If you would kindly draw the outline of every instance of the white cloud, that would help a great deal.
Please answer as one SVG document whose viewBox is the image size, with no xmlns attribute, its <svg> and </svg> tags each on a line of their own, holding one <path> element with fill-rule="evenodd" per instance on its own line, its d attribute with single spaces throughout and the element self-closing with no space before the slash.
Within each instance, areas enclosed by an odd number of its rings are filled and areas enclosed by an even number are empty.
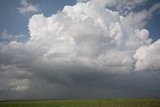
<svg viewBox="0 0 160 107">
<path fill-rule="evenodd" d="M 149 10 L 148 13 L 150 16 L 151 18 L 152 16 L 152 15 L 155 11 L 160 10 L 160 3 L 158 3 L 154 4 Z"/>
<path fill-rule="evenodd" d="M 35 15 L 30 19 L 29 23 L 29 27 L 31 39 L 28 43 L 28 45 L 32 45 L 32 47 L 36 47 L 39 50 L 43 51 L 42 56 L 42 63 L 44 59 L 48 63 L 54 64 L 57 63 L 67 63 L 71 66 L 74 66 L 75 62 L 79 63 L 86 66 L 106 72 L 128 72 L 133 70 L 135 61 L 133 58 L 133 56 L 137 49 L 142 46 L 151 44 L 151 40 L 149 37 L 149 30 L 143 29 L 147 16 L 146 11 L 135 13 L 131 13 L 126 16 L 121 16 L 118 12 L 103 8 L 99 10 L 89 3 L 78 3 L 73 6 L 66 6 L 62 11 L 47 18 L 42 15 L 44 14 Z M 37 26 L 43 26 L 40 28 Z M 113 58 L 117 57 L 116 60 Z"/>
<path fill-rule="evenodd" d="M 27 41 L 29 37 L 28 36 L 23 34 L 13 35 L 8 32 L 9 31 L 5 29 L 5 31 L 4 29 L 1 33 L 0 31 L 0 42 L 3 42 L 8 43 L 12 41 L 25 42 Z"/>
<path fill-rule="evenodd" d="M 120 13 L 124 15 L 127 15 L 138 5 L 145 3 L 147 0 L 77 0 L 80 2 L 86 2 L 90 1 L 88 2 L 96 7 L 101 8 L 107 6 L 108 7 L 112 7 L 113 9 L 113 7 Z"/>
<path fill-rule="evenodd" d="M 148 17 L 148 12 L 145 10 L 139 12 L 133 13 L 135 12 L 130 12 L 126 17 L 122 18 L 123 21 L 121 22 L 125 24 L 125 26 L 131 26 L 136 29 L 137 28 L 141 29 L 144 28 L 144 27 L 146 24 L 147 23 L 146 20 Z"/>
<path fill-rule="evenodd" d="M 29 3 L 25 0 L 21 0 L 20 4 L 21 2 L 21 7 L 17 8 L 21 14 L 25 14 L 28 13 L 26 14 L 33 13 L 39 13 L 40 10 L 39 9 L 37 5 L 32 5 L 34 4 Z"/>
<path fill-rule="evenodd" d="M 89 0 L 77 0 L 77 2 L 87 2 Z"/>
<path fill-rule="evenodd" d="M 147 46 L 143 46 L 138 49 L 135 54 L 134 57 L 137 61 L 135 67 L 136 67 L 135 70 L 138 71 L 145 70 L 150 69 L 148 70 L 156 69 L 160 69 L 160 40 L 157 40 L 156 42 L 151 45 Z"/>
<path fill-rule="evenodd" d="M 0 34 L 0 39 L 3 41 L 10 41 L 14 39 L 14 37 L 10 34 L 9 34 L 7 30 L 3 30 Z"/>
<path fill-rule="evenodd" d="M 86 3 L 82 2 L 78 2 L 76 5 L 70 6 L 65 6 L 63 10 L 49 17 L 46 17 L 42 14 L 38 14 L 34 15 L 30 18 L 28 26 L 31 38 L 25 43 L 18 42 L 13 40 L 7 44 L 0 43 L 0 69 L 5 72 L 0 72 L 0 77 L 5 77 L 1 83 L 0 87 L 1 91 L 4 87 L 10 87 L 10 90 L 17 91 L 25 90 L 36 91 L 35 84 L 39 83 L 42 88 L 43 93 L 45 88 L 42 86 L 51 86 L 55 88 L 59 84 L 66 87 L 75 86 L 78 84 L 82 86 L 87 84 L 89 87 L 91 82 L 93 86 L 99 85 L 99 83 L 108 81 L 107 78 L 111 81 L 114 73 L 118 75 L 123 73 L 127 74 L 134 70 L 141 71 L 141 70 L 146 71 L 149 69 L 155 70 L 159 70 L 159 60 L 160 62 L 159 53 L 159 40 L 153 44 L 151 38 L 149 38 L 149 31 L 144 28 L 148 14 L 148 12 L 144 10 L 139 12 L 131 12 L 125 15 L 121 14 L 118 10 L 114 11 L 106 8 L 101 3 L 98 7 L 94 5 L 93 0 Z M 12 67 L 15 67 L 16 69 L 12 75 L 10 72 Z M 115 79 L 114 77 L 113 84 L 122 79 Z M 135 1 L 133 3 L 138 4 L 144 1 Z M 23 74 L 16 73 L 19 71 L 24 71 Z M 21 76 L 11 76 L 13 75 L 19 75 Z M 106 79 L 106 75 L 109 75 Z M 7 68 L 4 70 L 5 66 Z M 11 68 L 8 66 L 12 66 Z"/>
<path fill-rule="evenodd" d="M 53 66 L 54 65 L 65 66 L 62 64 L 66 63 L 65 67 L 66 66 L 74 66 L 75 63 L 99 70 L 105 72 L 129 72 L 133 70 L 135 65 L 136 60 L 132 57 L 135 53 L 141 46 L 150 45 L 152 40 L 149 37 L 149 31 L 143 28 L 144 27 L 145 19 L 147 18 L 146 11 L 135 13 L 131 13 L 126 16 L 120 15 L 117 11 L 113 11 L 105 8 L 98 9 L 88 3 L 78 3 L 73 6 L 65 6 L 62 11 L 49 17 L 44 17 L 43 14 L 34 15 L 30 20 L 28 25 L 30 32 L 31 39 L 26 43 L 11 42 L 8 46 L 4 48 L 4 45 L 0 45 L 3 51 L 1 51 L 2 57 L 5 53 L 5 56 L 11 56 L 9 63 L 20 63 L 27 60 L 28 61 L 32 60 L 28 57 L 32 56 L 36 60 L 40 62 L 48 64 Z M 3 59 L 3 63 L 5 63 L 5 59 Z M 14 54 L 10 53 L 16 53 Z"/>
</svg>

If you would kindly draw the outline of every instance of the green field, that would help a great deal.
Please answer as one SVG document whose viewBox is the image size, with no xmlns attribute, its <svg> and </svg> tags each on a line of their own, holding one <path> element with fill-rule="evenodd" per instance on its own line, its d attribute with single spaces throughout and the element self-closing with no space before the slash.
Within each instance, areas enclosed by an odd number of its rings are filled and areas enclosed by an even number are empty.
<svg viewBox="0 0 160 107">
<path fill-rule="evenodd" d="M 160 107 L 160 99 L 95 99 L 93 100 L 30 100 L 8 101 L 0 101 L 0 107 Z"/>
</svg>

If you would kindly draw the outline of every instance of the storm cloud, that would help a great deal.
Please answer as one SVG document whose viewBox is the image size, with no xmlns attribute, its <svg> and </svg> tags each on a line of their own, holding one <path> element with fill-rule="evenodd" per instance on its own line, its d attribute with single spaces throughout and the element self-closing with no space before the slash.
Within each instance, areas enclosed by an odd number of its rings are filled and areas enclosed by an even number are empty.
<svg viewBox="0 0 160 107">
<path fill-rule="evenodd" d="M 62 11 L 57 12 L 57 14 L 53 14 L 52 16 L 46 17 L 42 14 L 33 15 L 29 20 L 28 26 L 30 34 L 30 38 L 26 43 L 20 42 L 14 40 L 7 43 L 0 42 L 0 93 L 2 94 L 1 99 L 5 99 L 7 95 L 14 98 L 69 98 L 92 97 L 159 97 L 160 93 L 159 91 L 160 87 L 159 83 L 160 81 L 159 77 L 160 65 L 160 40 L 153 42 L 148 30 L 145 27 L 147 20 L 157 8 L 152 7 L 151 10 L 142 10 L 138 12 L 131 11 L 137 6 L 147 1 L 143 0 L 138 0 L 120 2 L 120 0 L 102 0 L 101 2 L 97 0 L 83 1 L 80 0 L 77 4 L 70 6 L 65 6 Z M 117 9 L 110 9 L 111 6 L 117 6 Z"/>
</svg>

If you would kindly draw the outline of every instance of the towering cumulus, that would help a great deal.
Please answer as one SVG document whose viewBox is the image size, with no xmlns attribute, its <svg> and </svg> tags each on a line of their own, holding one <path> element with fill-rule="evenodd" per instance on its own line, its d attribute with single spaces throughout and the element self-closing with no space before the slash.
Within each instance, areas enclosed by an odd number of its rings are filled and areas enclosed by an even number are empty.
<svg viewBox="0 0 160 107">
<path fill-rule="evenodd" d="M 152 18 L 153 12 L 160 8 L 159 4 L 154 5 L 149 9 L 144 9 L 140 11 L 135 11 L 136 6 L 141 5 L 147 1 L 145 0 L 78 0 L 76 4 L 72 6 L 66 6 L 60 11 L 46 18 L 43 14 L 34 14 L 29 20 L 28 28 L 29 30 L 30 36 L 29 40 L 25 43 L 12 40 L 11 42 L 6 43 L 0 42 L 0 92 L 8 93 L 10 92 L 15 98 L 20 97 L 29 98 L 34 96 L 39 97 L 43 96 L 44 98 L 67 97 L 83 96 L 88 97 L 98 96 L 107 94 L 109 96 L 123 96 L 121 92 L 125 92 L 124 96 L 131 95 L 140 95 L 140 93 L 145 96 L 150 95 L 146 87 L 153 90 L 160 89 L 160 85 L 158 85 L 160 81 L 158 78 L 160 69 L 160 40 L 152 41 L 149 30 L 145 29 L 148 19 Z M 91 96 L 88 96 L 83 93 L 90 93 Z M 136 94 L 129 94 L 134 90 Z M 151 79 L 154 83 L 152 85 Z M 159 94 L 153 93 L 155 95 Z"/>
</svg>

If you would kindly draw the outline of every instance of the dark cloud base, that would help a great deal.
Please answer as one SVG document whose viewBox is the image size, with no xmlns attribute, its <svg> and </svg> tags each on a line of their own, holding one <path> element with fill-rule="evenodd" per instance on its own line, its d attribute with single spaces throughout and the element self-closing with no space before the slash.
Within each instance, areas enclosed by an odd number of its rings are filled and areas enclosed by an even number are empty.
<svg viewBox="0 0 160 107">
<path fill-rule="evenodd" d="M 8 99 L 62 99 L 69 98 L 67 99 L 78 98 L 133 98 L 131 97 L 138 98 L 145 98 L 143 97 L 155 98 L 160 97 L 160 91 L 159 93 L 160 87 L 160 83 L 159 85 L 160 79 L 160 75 L 157 71 L 147 72 L 138 72 L 140 73 L 134 72 L 126 74 L 110 74 L 106 73 L 90 72 L 85 72 L 81 71 L 83 72 L 77 72 L 71 73 L 67 75 L 70 80 L 70 82 L 66 83 L 61 82 L 63 81 L 55 81 L 54 78 L 49 78 L 47 77 L 45 78 L 41 76 L 33 76 L 35 77 L 31 79 L 30 89 L 23 92 L 15 92 L 3 90 L 0 91 L 1 95 L 1 100 Z"/>
</svg>

